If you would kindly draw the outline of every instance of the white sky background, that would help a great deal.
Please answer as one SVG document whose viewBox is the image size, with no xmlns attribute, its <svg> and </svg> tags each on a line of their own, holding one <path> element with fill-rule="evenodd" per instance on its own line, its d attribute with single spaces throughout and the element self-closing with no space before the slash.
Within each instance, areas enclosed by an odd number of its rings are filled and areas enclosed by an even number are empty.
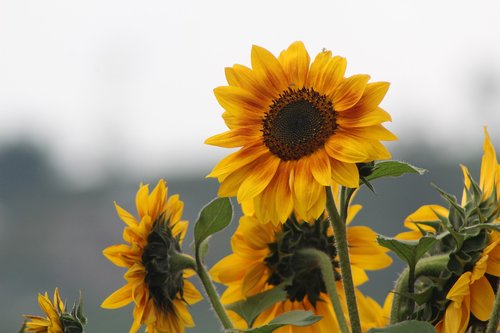
<svg viewBox="0 0 500 333">
<path fill-rule="evenodd" d="M 212 88 L 225 84 L 224 68 L 235 63 L 250 65 L 251 44 L 261 45 L 276 54 L 295 40 L 303 40 L 312 57 L 324 47 L 348 59 L 348 74 L 365 73 L 372 75 L 372 80 L 390 81 L 392 85 L 382 105 L 394 118 L 388 127 L 399 136 L 401 144 L 413 142 L 436 143 L 436 151 L 444 150 L 451 154 L 480 149 L 483 137 L 482 126 L 487 124 L 494 143 L 500 150 L 500 1 L 418 1 L 396 0 L 334 1 L 177 1 L 71 0 L 51 1 L 0 0 L 0 146 L 25 138 L 50 146 L 51 156 L 69 175 L 86 183 L 96 182 L 112 168 L 159 173 L 168 176 L 177 172 L 184 173 L 205 168 L 204 174 L 229 150 L 203 145 L 204 139 L 226 129 L 220 116 L 222 112 L 213 95 Z"/>
</svg>

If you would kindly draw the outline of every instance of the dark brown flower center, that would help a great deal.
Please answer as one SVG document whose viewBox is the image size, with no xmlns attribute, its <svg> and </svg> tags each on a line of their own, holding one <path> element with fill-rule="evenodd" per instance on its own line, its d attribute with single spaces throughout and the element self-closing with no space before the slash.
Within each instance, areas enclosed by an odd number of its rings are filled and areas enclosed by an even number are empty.
<svg viewBox="0 0 500 333">
<path fill-rule="evenodd" d="M 182 299 L 183 294 L 183 271 L 174 271 L 169 260 L 176 252 L 181 252 L 179 239 L 173 236 L 171 228 L 168 225 L 168 221 L 164 220 L 163 214 L 155 221 L 153 229 L 149 235 L 141 259 L 146 271 L 145 282 L 148 288 L 150 295 L 154 300 L 157 307 L 161 309 L 167 314 L 170 309 L 173 301 L 179 292 Z"/>
<path fill-rule="evenodd" d="M 335 258 L 337 253 L 333 236 L 328 235 L 327 231 L 329 227 L 329 221 L 321 218 L 312 223 L 303 222 L 301 223 L 297 222 L 294 218 L 290 218 L 283 226 L 282 231 L 276 234 L 276 241 L 267 245 L 271 253 L 264 260 L 271 273 L 267 281 L 271 285 L 279 285 L 283 282 L 287 281 L 291 283 L 285 288 L 289 300 L 302 302 L 307 295 L 309 302 L 315 306 L 316 302 L 321 300 L 321 293 L 326 293 L 326 287 L 320 269 L 315 265 L 311 265 L 310 260 L 305 260 L 304 256 L 297 255 L 299 250 L 307 248 L 312 248 L 326 253 L 331 259 L 336 279 L 340 280 L 340 275 L 337 270 L 339 265 Z"/>
<path fill-rule="evenodd" d="M 274 154 L 284 161 L 293 160 L 297 160 L 303 157 L 311 154 L 324 145 L 325 141 L 334 133 L 337 127 L 336 120 L 336 113 L 331 102 L 325 95 L 321 95 L 312 89 L 304 88 L 297 90 L 290 89 L 282 93 L 278 99 L 274 100 L 263 120 L 263 135 L 264 143 L 269 149 Z"/>
</svg>

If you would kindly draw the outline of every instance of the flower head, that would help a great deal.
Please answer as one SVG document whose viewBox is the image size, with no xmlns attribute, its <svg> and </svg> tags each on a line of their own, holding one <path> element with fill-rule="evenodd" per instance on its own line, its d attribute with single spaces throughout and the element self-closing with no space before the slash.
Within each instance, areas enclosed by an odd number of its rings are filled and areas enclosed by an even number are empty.
<svg viewBox="0 0 500 333">
<path fill-rule="evenodd" d="M 475 264 L 472 270 L 463 273 L 453 285 L 447 294 L 446 297 L 449 302 L 443 317 L 436 325 L 436 330 L 440 333 L 464 333 L 474 322 L 474 326 L 481 326 L 485 329 L 492 312 L 495 299 L 495 293 L 490 281 L 496 281 L 497 286 L 500 279 L 500 232 L 491 232 L 488 245 L 483 251 L 480 258 Z"/>
<path fill-rule="evenodd" d="M 53 301 L 51 301 L 47 293 L 38 295 L 38 302 L 40 307 L 45 313 L 46 317 L 30 315 L 23 315 L 28 320 L 25 324 L 24 329 L 26 332 L 49 333 L 63 333 L 67 332 L 82 333 L 87 320 L 82 312 L 82 300 L 80 295 L 80 302 L 75 304 L 70 313 L 65 311 L 65 306 L 61 299 L 58 289 L 56 288 L 54 292 Z"/>
<path fill-rule="evenodd" d="M 135 306 L 133 313 L 134 320 L 129 333 L 135 333 L 142 324 L 146 325 L 148 333 L 184 332 L 184 328 L 194 326 L 192 318 L 187 308 L 188 304 L 194 304 L 200 300 L 201 296 L 193 284 L 185 279 L 195 273 L 175 266 L 173 258 L 180 255 L 182 242 L 189 222 L 181 220 L 183 205 L 177 194 L 167 198 L 167 187 L 162 179 L 150 194 L 147 185 L 141 185 L 136 197 L 136 203 L 138 215 L 137 219 L 132 215 L 116 204 L 116 208 L 119 216 L 126 225 L 123 235 L 124 240 L 129 244 L 113 245 L 104 250 L 103 254 L 116 265 L 128 269 L 124 276 L 127 284 L 113 293 L 102 303 L 102 307 L 112 309 L 121 307 L 133 302 Z"/>
<path fill-rule="evenodd" d="M 63 325 L 60 318 L 66 309 L 60 297 L 57 287 L 54 292 L 53 303 L 50 299 L 47 293 L 38 295 L 38 302 L 40 307 L 47 317 L 45 317 L 30 315 L 25 315 L 25 318 L 28 319 L 25 330 L 28 332 L 47 333 L 63 333 Z"/>
<path fill-rule="evenodd" d="M 492 222 L 500 218 L 500 164 L 498 164 L 494 147 L 491 142 L 486 128 L 484 128 L 485 138 L 483 146 L 483 152 L 480 175 L 479 188 L 481 192 L 481 197 L 476 200 L 471 197 L 470 190 L 472 185 L 469 171 L 466 166 L 461 165 L 464 177 L 464 189 L 461 202 L 462 207 L 466 208 L 472 201 L 481 201 L 481 210 L 488 213 L 482 215 L 489 215 L 482 218 L 489 222 Z M 448 209 L 440 205 L 423 205 L 405 219 L 404 226 L 412 231 L 400 233 L 396 237 L 400 239 L 409 239 L 407 240 L 419 239 L 423 233 L 429 232 L 433 233 L 439 230 L 439 216 L 446 217 L 450 214 Z M 477 216 L 470 214 L 469 219 L 479 220 Z M 470 225 L 478 221 L 467 221 L 466 224 Z"/>
<path fill-rule="evenodd" d="M 380 124 L 392 119 L 379 105 L 387 91 L 389 84 L 385 82 L 368 83 L 370 77 L 366 75 L 355 75 L 345 79 L 346 60 L 327 51 L 320 52 L 312 62 L 302 42 L 295 42 L 277 58 L 264 48 L 253 46 L 251 55 L 252 69 L 238 64 L 226 69 L 226 77 L 229 85 L 216 88 L 214 92 L 224 110 L 223 117 L 229 131 L 214 136 L 206 140 L 208 144 L 230 148 L 241 147 L 238 151 L 221 160 L 208 176 L 218 178 L 221 184 L 219 191 L 219 196 L 237 196 L 239 202 L 250 200 L 254 201 L 257 220 L 264 222 L 285 222 L 292 213 L 296 213 L 298 219 L 312 221 L 322 214 L 327 199 L 323 186 L 330 186 L 332 182 L 354 188 L 359 186 L 359 174 L 356 163 L 390 158 L 390 154 L 379 141 L 384 140 L 396 140 L 395 136 Z"/>
<path fill-rule="evenodd" d="M 261 314 L 255 321 L 255 326 L 267 323 L 280 314 L 292 310 L 309 310 L 324 318 L 309 328 L 296 327 L 276 330 L 279 332 L 332 332 L 338 325 L 319 268 L 311 269 L 310 262 L 304 263 L 297 254 L 302 248 L 314 248 L 327 254 L 331 259 L 337 280 L 337 289 L 340 297 L 344 298 L 340 275 L 334 237 L 328 222 L 323 216 L 311 223 L 296 220 L 293 215 L 283 224 L 275 225 L 271 223 L 263 224 L 257 222 L 255 216 L 246 215 L 240 219 L 240 223 L 231 240 L 233 253 L 223 259 L 212 268 L 211 273 L 213 279 L 228 286 L 222 297 L 222 302 L 227 304 L 235 302 L 273 288 L 288 280 L 292 282 L 285 287 L 287 299 L 276 304 Z M 380 269 L 388 266 L 392 262 L 386 251 L 375 242 L 375 233 L 367 227 L 350 227 L 348 230 L 354 279 L 357 286 L 368 280 L 364 270 Z M 239 329 L 247 326 L 240 318 L 235 316 L 235 324 Z M 370 313 L 368 308 L 363 314 Z M 353 217 L 356 211 L 351 211 Z"/>
</svg>

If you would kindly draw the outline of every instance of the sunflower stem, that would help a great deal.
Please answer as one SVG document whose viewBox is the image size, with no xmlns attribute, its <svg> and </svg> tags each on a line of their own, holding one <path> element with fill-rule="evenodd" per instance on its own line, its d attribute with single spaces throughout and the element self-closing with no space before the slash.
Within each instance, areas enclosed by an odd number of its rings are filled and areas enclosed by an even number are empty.
<svg viewBox="0 0 500 333">
<path fill-rule="evenodd" d="M 321 270 L 322 276 L 331 302 L 333 306 L 334 310 L 340 329 L 342 333 L 350 333 L 346 319 L 343 312 L 339 296 L 337 292 L 335 276 L 333 267 L 329 257 L 325 253 L 315 249 L 309 248 L 300 250 L 301 254 L 308 257 L 312 257 L 315 262 L 317 263 Z"/>
<path fill-rule="evenodd" d="M 220 300 L 220 297 L 204 265 L 201 261 L 197 255 L 196 262 L 196 271 L 203 285 L 205 291 L 217 315 L 220 322 L 225 330 L 234 331 L 234 326 L 225 309 Z"/>
<path fill-rule="evenodd" d="M 329 220 L 334 232 L 335 242 L 339 258 L 339 263 L 341 270 L 342 279 L 352 331 L 354 333 L 361 333 L 361 328 L 355 293 L 348 250 L 346 225 L 347 213 L 345 214 L 344 219 L 341 218 L 335 205 L 331 187 L 326 187 L 327 200 L 326 204 L 326 208 L 329 216 Z M 341 213 L 344 209 L 344 207 L 347 203 L 342 201 L 340 204 Z"/>
<path fill-rule="evenodd" d="M 497 332 L 497 328 L 499 324 L 500 320 L 500 278 L 497 286 L 495 302 L 493 308 L 490 319 L 489 319 L 486 331 L 486 333 L 493 333 Z"/>
<path fill-rule="evenodd" d="M 403 271 L 397 280 L 394 289 L 394 296 L 391 309 L 390 319 L 390 323 L 393 324 L 410 319 L 409 316 L 413 311 L 414 301 L 403 295 L 410 292 L 409 286 L 410 274 L 408 266 Z M 445 270 L 449 259 L 449 255 L 443 254 L 420 259 L 415 268 L 414 279 L 415 279 L 424 274 L 428 276 L 439 277 L 441 273 Z"/>
</svg>

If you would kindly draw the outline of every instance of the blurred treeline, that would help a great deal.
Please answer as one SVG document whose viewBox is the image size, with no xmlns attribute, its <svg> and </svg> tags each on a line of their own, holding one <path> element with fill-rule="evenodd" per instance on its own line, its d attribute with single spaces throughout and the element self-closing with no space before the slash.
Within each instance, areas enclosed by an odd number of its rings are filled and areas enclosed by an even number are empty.
<svg viewBox="0 0 500 333">
<path fill-rule="evenodd" d="M 27 143 L 20 143 L 0 148 L 0 332 L 16 332 L 23 320 L 21 314 L 42 314 L 36 302 L 38 292 L 52 293 L 57 286 L 70 307 L 81 289 L 84 297 L 84 310 L 89 319 L 86 332 L 128 332 L 132 319 L 132 306 L 112 311 L 99 308 L 102 300 L 125 283 L 122 276 L 125 271 L 113 265 L 102 256 L 101 251 L 109 245 L 121 243 L 123 225 L 116 215 L 113 204 L 114 200 L 131 212 L 135 214 L 135 193 L 140 182 L 155 184 L 160 177 L 166 179 L 169 186 L 169 193 L 178 193 L 185 204 L 184 218 L 191 222 L 190 232 L 201 207 L 216 195 L 217 183 L 213 180 L 206 180 L 207 169 L 188 177 L 178 178 L 174 175 L 145 175 L 113 176 L 92 188 L 79 189 L 68 185 L 51 164 L 43 148 Z M 462 177 L 458 164 L 467 164 L 477 178 L 479 169 L 481 146 L 473 153 L 456 160 L 443 160 L 441 155 L 430 147 L 398 146 L 396 152 L 392 150 L 395 159 L 404 160 L 430 171 L 423 176 L 407 176 L 397 179 L 387 179 L 374 183 L 376 190 L 375 196 L 364 188 L 356 197 L 356 201 L 365 206 L 353 224 L 367 224 L 380 234 L 392 236 L 403 230 L 402 222 L 407 215 L 423 204 L 444 203 L 430 184 L 432 182 L 457 196 L 461 195 Z M 403 265 L 396 259 L 389 269 L 369 274 L 371 280 L 361 289 L 381 303 Z M 218 326 L 206 301 L 194 306 L 192 310 L 198 327 L 189 332 L 216 332 Z M 211 265 L 228 253 L 230 235 L 237 225 L 236 217 L 229 229 L 213 238 L 207 264 Z M 191 234 L 184 244 L 184 250 L 190 254 Z"/>
</svg>

